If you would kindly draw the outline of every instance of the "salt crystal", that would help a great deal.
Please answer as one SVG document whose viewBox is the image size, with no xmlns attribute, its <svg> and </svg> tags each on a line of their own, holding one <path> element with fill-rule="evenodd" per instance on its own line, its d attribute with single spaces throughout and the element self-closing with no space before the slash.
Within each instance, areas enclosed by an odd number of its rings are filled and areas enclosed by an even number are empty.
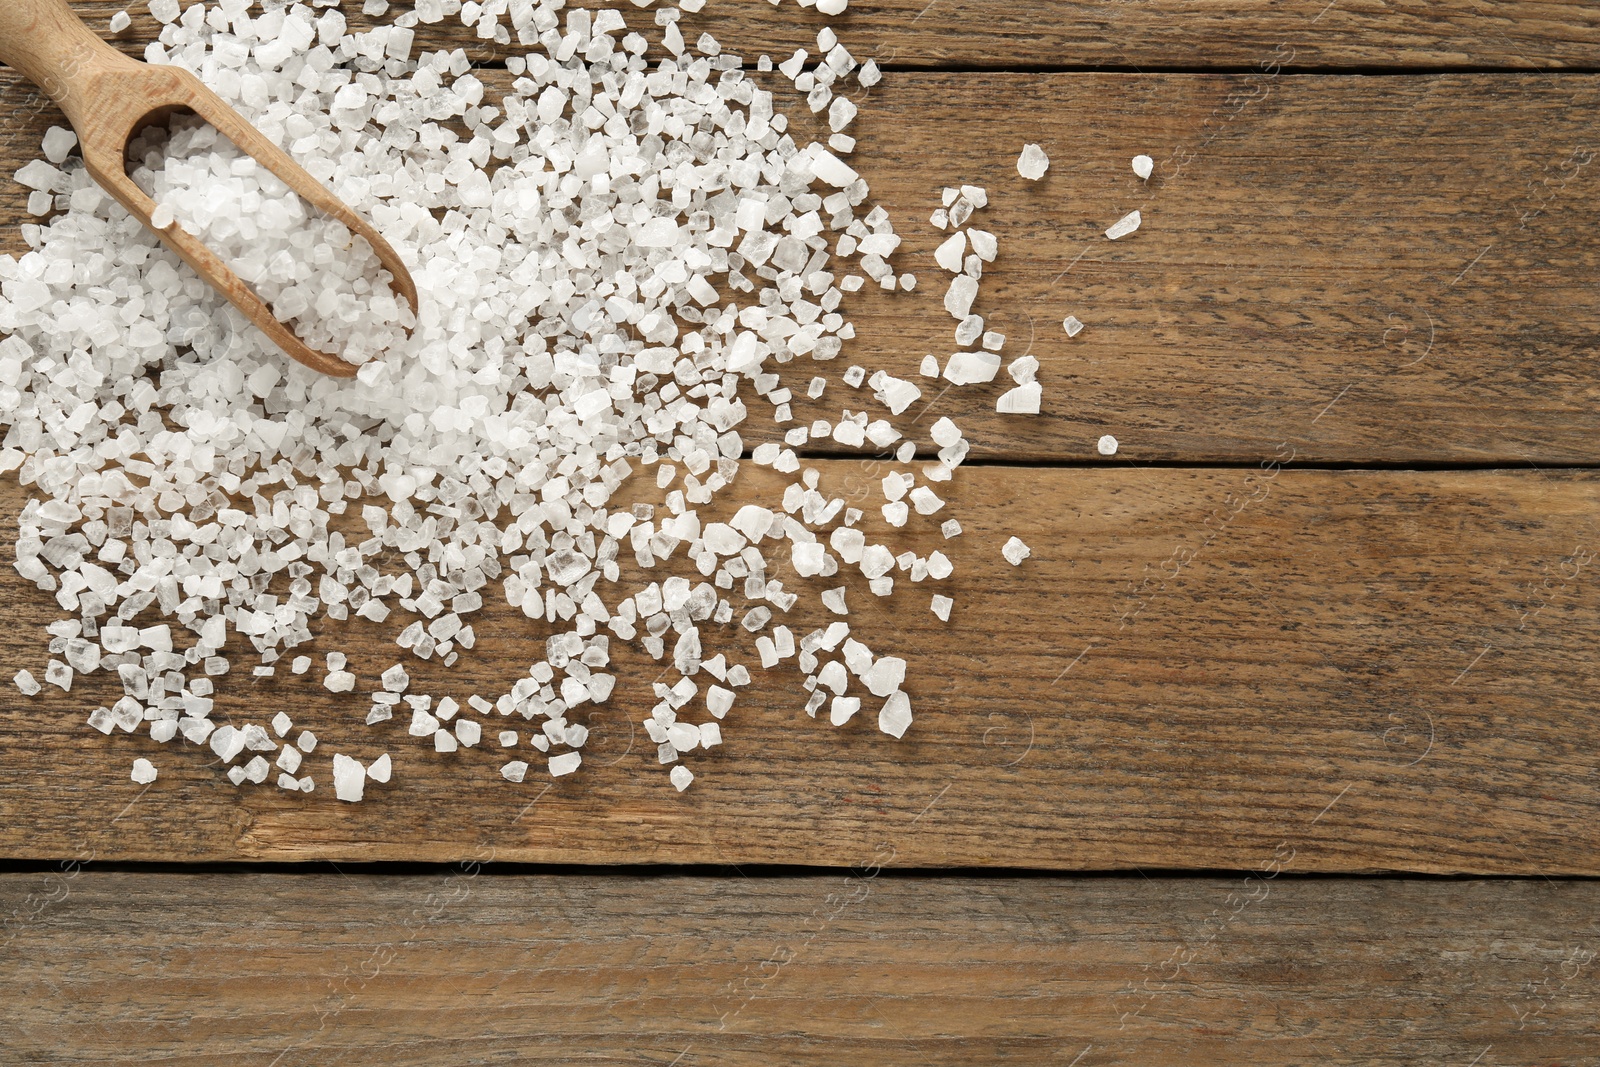
<svg viewBox="0 0 1600 1067">
<path fill-rule="evenodd" d="M 42 142 L 42 150 L 50 163 L 58 165 L 63 164 L 71 151 L 77 144 L 76 134 L 69 129 L 52 125 L 47 131 Z"/>
<path fill-rule="evenodd" d="M 335 792 L 337 799 L 348 802 L 358 802 L 362 800 L 366 778 L 366 770 L 360 762 L 339 752 L 333 756 L 333 773 Z"/>
<path fill-rule="evenodd" d="M 136 758 L 132 765 L 131 780 L 138 784 L 147 785 L 156 780 L 158 774 L 157 770 L 149 760 L 144 758 Z"/>
<path fill-rule="evenodd" d="M 1001 359 L 998 355 L 986 352 L 956 352 L 950 357 L 945 366 L 944 375 L 945 379 L 957 385 L 975 384 L 992 381 L 1000 369 Z"/>
<path fill-rule="evenodd" d="M 582 761 L 580 752 L 570 752 L 551 757 L 548 762 L 549 773 L 553 777 L 560 777 L 576 772 Z"/>
<path fill-rule="evenodd" d="M 953 279 L 944 301 L 944 306 L 948 313 L 958 320 L 966 317 L 978 292 L 978 281 L 964 274 Z"/>
<path fill-rule="evenodd" d="M 1028 382 L 1017 386 L 1003 394 L 996 400 L 996 411 L 1000 413 L 1021 414 L 1038 414 L 1041 409 L 1042 386 L 1037 382 Z"/>
<path fill-rule="evenodd" d="M 1017 168 L 1021 177 L 1030 181 L 1035 181 L 1043 177 L 1050 165 L 1050 161 L 1041 147 L 1037 144 L 1028 143 L 1024 146 L 1017 163 Z"/>
<path fill-rule="evenodd" d="M 1132 158 L 1132 168 L 1137 177 L 1147 181 L 1153 172 L 1153 160 L 1149 155 L 1140 154 Z"/>
<path fill-rule="evenodd" d="M 931 611 L 942 621 L 948 622 L 953 604 L 953 598 L 940 594 L 934 594 L 931 599 Z"/>
<path fill-rule="evenodd" d="M 1130 234 L 1139 229 L 1142 221 L 1141 213 L 1136 210 L 1126 215 L 1106 230 L 1105 234 L 1108 239 L 1117 240 Z"/>
<path fill-rule="evenodd" d="M 967 236 L 965 231 L 959 231 L 941 243 L 935 252 L 934 257 L 939 266 L 952 273 L 957 274 L 961 272 L 967 244 Z"/>
<path fill-rule="evenodd" d="M 524 779 L 529 766 L 526 761 L 514 760 L 503 765 L 501 769 L 501 776 L 508 781 L 521 783 Z"/>
<path fill-rule="evenodd" d="M 1002 554 L 1005 559 L 1014 566 L 1018 565 L 1031 555 L 1031 551 L 1027 545 L 1013 535 L 1002 548 Z"/>
<path fill-rule="evenodd" d="M 902 738 L 913 721 L 909 699 L 903 692 L 896 692 L 889 696 L 879 713 L 878 726 L 881 731 L 898 739 Z"/>
<path fill-rule="evenodd" d="M 392 764 L 389 754 L 383 753 L 366 768 L 366 776 L 374 782 L 385 783 L 390 781 L 392 773 Z"/>
<path fill-rule="evenodd" d="M 1101 456 L 1112 456 L 1117 453 L 1119 445 L 1118 440 L 1113 436 L 1108 434 L 1100 437 L 1097 443 L 1097 450 Z"/>
<path fill-rule="evenodd" d="M 330 672 L 327 676 L 324 684 L 328 691 L 336 693 L 350 692 L 354 689 L 356 678 L 353 673 L 341 670 Z"/>
<path fill-rule="evenodd" d="M 858 697 L 834 697 L 830 705 L 830 723 L 836 727 L 843 725 L 856 714 L 860 707 L 862 700 Z"/>
<path fill-rule="evenodd" d="M 669 776 L 671 782 L 678 792 L 684 792 L 694 780 L 694 775 L 689 769 L 681 764 L 673 766 Z M 819 9 L 829 0 L 819 0 L 818 5 Z"/>
<path fill-rule="evenodd" d="M 108 25 L 109 33 L 114 34 L 121 33 L 131 25 L 131 17 L 126 10 L 120 10 L 111 16 Z"/>
<path fill-rule="evenodd" d="M 292 718 L 285 712 L 280 711 L 276 713 L 271 721 L 271 725 L 277 736 L 284 737 L 292 726 Z"/>
<path fill-rule="evenodd" d="M 14 682 L 19 691 L 26 696 L 33 696 L 40 692 L 42 688 L 29 671 L 20 669 L 14 677 Z"/>
<path fill-rule="evenodd" d="M 939 366 L 937 358 L 931 354 L 927 354 L 923 359 L 920 366 L 920 372 L 924 377 L 936 378 L 939 374 Z"/>
</svg>

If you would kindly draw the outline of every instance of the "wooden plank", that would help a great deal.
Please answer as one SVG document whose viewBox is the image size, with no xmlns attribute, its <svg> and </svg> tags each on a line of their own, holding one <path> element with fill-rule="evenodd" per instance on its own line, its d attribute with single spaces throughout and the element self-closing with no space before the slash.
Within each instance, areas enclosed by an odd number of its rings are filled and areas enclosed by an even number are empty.
<svg viewBox="0 0 1600 1067">
<path fill-rule="evenodd" d="M 601 863 L 858 863 L 888 847 L 900 866 L 1253 868 L 1281 846 L 1296 850 L 1295 872 L 1388 869 L 1437 872 L 1600 874 L 1600 781 L 1592 774 L 1600 618 L 1593 592 L 1600 476 L 1594 473 L 984 468 L 962 469 L 947 493 L 966 533 L 947 543 L 927 519 L 893 533 L 872 514 L 865 527 L 898 550 L 948 550 L 957 571 L 941 588 L 957 600 L 949 625 L 926 610 L 932 582 L 882 602 L 851 580 L 852 626 L 878 653 L 904 655 L 918 721 L 902 742 L 876 732 L 874 706 L 842 730 L 807 718 L 793 664 L 759 676 L 726 721 L 726 745 L 691 760 L 699 780 L 678 796 L 636 722 L 647 714 L 659 665 L 621 641 L 613 643 L 620 684 L 610 703 L 588 716 L 594 731 L 582 773 L 553 783 L 537 770 L 520 786 L 499 779 L 507 755 L 493 745 L 440 757 L 395 722 L 364 727 L 365 694 L 398 653 L 387 641 L 408 619 L 337 633 L 311 650 L 347 649 L 360 682 L 350 697 L 324 692 L 318 677 L 224 678 L 214 719 L 267 718 L 281 706 L 323 740 L 309 766 L 320 786 L 310 797 L 229 785 L 205 751 L 88 731 L 84 713 L 120 694 L 100 673 L 35 700 L 0 695 L 0 857 L 151 860 L 460 860 L 491 851 L 502 860 Z M 418 664 L 415 690 L 456 697 L 500 694 L 541 654 L 547 630 L 491 598 L 475 652 L 451 670 Z M 10 624 L 0 638 L 0 664 L 41 674 L 54 602 L 6 570 L 0 582 Z M 357 806 L 336 802 L 329 788 L 332 751 L 366 760 L 391 751 L 397 779 Z M 866 463 L 822 462 L 825 489 L 860 499 L 876 493 L 881 471 Z M 709 630 L 705 645 L 754 662 L 742 629 Z M 749 469 L 738 499 L 774 499 L 782 481 Z M 127 780 L 133 757 L 152 757 L 162 777 L 146 791 Z M 1015 533 L 1035 555 L 1018 569 L 999 559 L 998 544 Z M 801 631 L 827 621 L 806 597 L 788 622 Z M 0 491 L 0 515 L 16 516 L 24 498 L 13 482 Z"/>
<path fill-rule="evenodd" d="M 776 6 L 748 0 L 710 0 L 702 12 L 683 17 L 684 36 L 691 43 L 709 29 L 726 50 L 752 58 L 766 52 L 780 59 L 800 46 L 814 52 L 816 31 L 830 24 L 853 53 L 889 64 L 1000 69 L 1021 67 L 1178 69 L 1247 68 L 1290 62 L 1298 69 L 1466 67 L 1519 70 L 1594 69 L 1600 50 L 1600 14 L 1581 0 L 1500 0 L 1489 6 L 1469 0 L 1402 0 L 1397 3 L 1242 0 L 1220 7 L 1198 6 L 1185 0 L 1044 0 L 855 0 L 842 17 L 826 18 L 786 0 Z M 526 50 L 516 46 L 497 48 L 455 19 L 418 29 L 418 48 L 466 48 L 477 61 L 492 62 Z M 73 7 L 103 34 L 110 15 L 126 6 L 136 22 L 119 38 L 132 50 L 153 39 L 157 26 L 144 9 L 112 0 L 73 0 Z M 655 13 L 621 1 L 580 5 L 621 9 L 633 29 L 653 30 Z M 372 24 L 350 0 L 342 5 L 354 27 Z"/>
<path fill-rule="evenodd" d="M 1589 1063 L 1600 1034 L 1594 1009 L 1595 883 L 1303 880 L 1265 870 L 1234 879 L 992 879 L 877 876 L 875 869 L 805 878 L 475 874 L 473 868 L 414 876 L 56 872 L 0 876 L 0 907 L 11 917 L 0 976 L 10 1064 L 248 1063 L 377 1065 L 634 1062 L 691 1067 L 724 1064 L 944 1064 L 1351 1065 Z"/>
<path fill-rule="evenodd" d="M 836 418 L 846 387 L 837 384 L 815 403 L 802 396 L 812 374 L 835 378 L 852 362 L 916 379 L 923 354 L 949 355 L 954 323 L 940 306 L 947 277 L 930 257 L 942 235 L 926 219 L 945 183 L 987 183 L 993 201 L 978 219 L 1001 238 L 1001 258 L 985 279 L 976 309 L 1009 338 L 1009 355 L 1030 351 L 1041 360 L 1046 405 L 1040 417 L 996 416 L 992 406 L 1008 380 L 948 392 L 932 381 L 902 423 L 955 414 L 982 456 L 1037 462 L 1090 461 L 1102 432 L 1119 437 L 1122 462 L 1256 461 L 1292 446 L 1302 461 L 1332 464 L 1593 465 L 1600 368 L 1592 353 L 1600 322 L 1600 198 L 1588 194 L 1596 169 L 1590 116 L 1600 109 L 1600 76 L 1443 76 L 1419 78 L 965 75 L 895 74 L 865 103 L 856 158 L 907 239 L 898 264 L 921 278 L 916 293 L 888 295 L 871 286 L 845 304 L 859 330 L 844 360 L 791 364 L 797 419 Z M 35 94 L 0 129 L 0 173 L 32 157 L 52 114 Z M 1057 157 L 1045 181 L 1025 184 L 1011 164 L 1023 140 L 1043 141 Z M 17 183 L 0 180 L 0 233 L 15 252 L 26 198 Z M 1112 244 L 1100 231 L 1134 207 L 1147 219 L 1137 236 Z M 1128 158 L 1143 150 L 1161 162 L 1148 188 L 1131 175 Z M 1089 324 L 1076 339 L 1067 339 L 1059 322 L 1071 312 Z M 1483 151 L 1484 127 L 1496 130 L 1495 151 Z M 775 432 L 758 417 L 751 433 Z"/>
</svg>

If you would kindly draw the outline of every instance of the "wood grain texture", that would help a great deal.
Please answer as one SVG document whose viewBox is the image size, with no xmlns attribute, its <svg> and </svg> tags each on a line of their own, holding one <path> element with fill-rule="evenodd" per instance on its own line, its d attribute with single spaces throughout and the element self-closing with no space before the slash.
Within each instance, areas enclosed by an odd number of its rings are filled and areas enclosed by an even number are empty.
<svg viewBox="0 0 1600 1067">
<path fill-rule="evenodd" d="M 881 367 L 920 382 L 925 396 L 900 422 L 956 416 L 981 456 L 1035 462 L 1090 461 L 1102 432 L 1122 441 L 1118 462 L 1259 461 L 1292 446 L 1302 462 L 1337 464 L 1595 465 L 1595 410 L 1600 401 L 1600 253 L 1590 235 L 1600 231 L 1600 146 L 1590 118 L 1600 107 L 1600 76 L 1445 76 L 1399 78 L 953 74 L 894 74 L 863 103 L 856 160 L 907 240 L 896 265 L 919 276 L 917 292 L 888 295 L 871 286 L 846 302 L 859 336 L 832 365 L 803 359 L 785 368 L 797 394 L 796 419 L 837 418 L 845 366 Z M 992 202 L 975 220 L 1000 236 L 1000 259 L 987 274 L 975 309 L 1008 338 L 1006 354 L 1039 357 L 1045 409 L 1039 417 L 997 416 L 993 407 L 1009 380 L 952 389 L 917 376 L 923 354 L 952 352 L 954 322 L 941 306 L 949 276 L 931 260 L 941 235 L 927 219 L 946 183 L 985 183 Z M 0 173 L 31 159 L 53 115 L 42 98 L 0 77 L 5 93 L 22 92 L 27 102 L 0 129 Z M 0 180 L 0 247 L 18 252 L 26 197 L 17 183 Z M 1055 160 L 1043 182 L 1024 183 L 1012 164 L 1024 140 L 1045 143 Z M 1138 234 L 1113 244 L 1103 228 L 1137 207 L 1146 220 Z M 1140 184 L 1127 163 L 1139 151 L 1158 159 L 1156 178 Z M 803 399 L 813 374 L 836 380 L 820 402 Z M 1089 325 L 1073 340 L 1060 327 L 1069 312 Z M 495 92 L 508 88 L 505 73 L 487 78 Z M 1484 150 L 1484 128 L 1495 130 L 1495 150 Z M 757 418 L 751 435 L 776 432 Z"/>
<path fill-rule="evenodd" d="M 616 641 L 617 693 L 587 718 L 594 731 L 581 773 L 552 783 L 538 764 L 523 785 L 500 780 L 499 716 L 488 716 L 486 746 L 441 757 L 396 721 L 369 729 L 362 721 L 377 674 L 399 658 L 389 640 L 408 620 L 398 611 L 383 628 L 340 629 L 310 651 L 350 651 L 358 691 L 338 697 L 321 688 L 321 673 L 252 681 L 242 661 L 222 683 L 214 720 L 266 719 L 282 707 L 323 740 L 308 766 L 320 785 L 310 797 L 229 785 L 206 751 L 86 729 L 85 712 L 120 695 L 114 679 L 99 673 L 35 700 L 0 694 L 0 857 L 159 860 L 502 860 L 599 863 L 863 863 L 887 848 L 896 866 L 1254 868 L 1283 847 L 1296 850 L 1294 870 L 1600 874 L 1600 785 L 1594 748 L 1600 617 L 1593 591 L 1600 476 L 1587 474 L 988 468 L 963 469 L 945 494 L 967 532 L 947 543 L 929 518 L 892 533 L 874 513 L 865 526 L 897 550 L 948 550 L 957 573 L 881 601 L 850 580 L 851 625 L 879 653 L 905 656 L 917 721 L 902 742 L 875 730 L 876 702 L 842 730 L 808 718 L 793 664 L 758 676 L 725 721 L 726 745 L 688 760 L 699 779 L 678 796 L 641 730 L 660 665 Z M 417 666 L 413 691 L 494 698 L 539 657 L 549 629 L 495 604 L 478 623 L 479 647 L 453 669 Z M 6 569 L 0 588 L 9 610 L 0 663 L 42 674 L 46 625 L 56 606 Z M 330 758 L 338 750 L 366 760 L 391 752 L 397 777 L 352 806 L 331 796 Z M 855 498 L 874 495 L 883 472 L 866 463 L 822 462 L 824 487 Z M 754 662 L 741 629 L 708 630 L 705 646 Z M 781 482 L 747 471 L 738 500 L 774 498 Z M 146 791 L 127 780 L 133 757 L 152 757 L 162 776 Z M 998 545 L 1014 533 L 1035 553 L 1018 569 L 999 559 Z M 826 621 L 806 598 L 787 621 L 801 632 Z M 936 587 L 957 601 L 949 625 L 926 608 Z M 24 499 L 13 483 L 0 494 L 0 514 L 16 515 Z"/>
<path fill-rule="evenodd" d="M 8 1064 L 343 1064 L 642 1063 L 663 1065 L 838 1064 L 1268 1065 L 1589 1064 L 1600 1036 L 1595 1009 L 1595 883 L 1302 880 L 1266 872 L 1235 879 L 989 879 L 876 876 L 872 869 L 806 878 L 476 874 L 472 868 L 416 877 L 250 874 L 205 875 L 68 872 L 0 876 L 0 913 L 12 916 L 0 957 Z"/>
<path fill-rule="evenodd" d="M 709 29 L 727 51 L 754 57 L 765 52 L 779 59 L 801 46 L 814 52 L 817 30 L 831 24 L 851 51 L 886 64 L 974 68 L 1061 67 L 1083 69 L 1112 66 L 1151 69 L 1253 68 L 1281 49 L 1299 69 L 1467 67 L 1518 70 L 1594 69 L 1600 56 L 1600 13 L 1582 0 L 1498 0 L 1490 5 L 1468 0 L 1374 2 L 1370 0 L 1233 0 L 1225 4 L 1198 4 L 1177 0 L 854 0 L 842 16 L 827 18 L 787 0 L 777 6 L 758 0 L 709 0 L 703 11 L 682 18 L 686 41 Z M 491 62 L 526 50 L 484 42 L 456 19 L 418 29 L 419 48 L 466 48 L 476 61 Z M 157 25 L 144 9 L 113 0 L 74 0 L 73 6 L 103 34 L 110 15 L 126 6 L 136 21 L 119 39 L 132 50 L 154 37 Z M 632 28 L 653 28 L 655 13 L 618 0 L 581 6 L 619 8 Z M 371 24 L 352 0 L 341 5 L 357 28 Z M 393 4 L 390 17 L 408 5 Z"/>
</svg>

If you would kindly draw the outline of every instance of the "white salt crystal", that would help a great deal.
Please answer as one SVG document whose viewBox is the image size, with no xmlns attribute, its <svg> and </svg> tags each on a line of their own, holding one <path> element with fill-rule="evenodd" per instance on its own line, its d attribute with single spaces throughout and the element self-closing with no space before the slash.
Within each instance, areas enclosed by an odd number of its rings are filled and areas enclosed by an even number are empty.
<svg viewBox="0 0 1600 1067">
<path fill-rule="evenodd" d="M 1050 164 L 1049 158 L 1038 144 L 1026 143 L 1017 161 L 1017 168 L 1020 175 L 1025 179 L 1035 181 L 1043 177 Z"/>
<path fill-rule="evenodd" d="M 307 730 L 302 732 L 297 741 L 297 746 L 300 751 L 309 754 L 317 747 L 317 739 L 312 731 Z"/>
<path fill-rule="evenodd" d="M 165 230 L 171 227 L 175 221 L 175 216 L 172 208 L 166 204 L 158 204 L 150 214 L 150 226 L 157 230 Z"/>
<path fill-rule="evenodd" d="M 280 711 L 276 713 L 271 721 L 271 725 L 276 735 L 283 738 L 292 726 L 292 718 L 285 712 Z"/>
<path fill-rule="evenodd" d="M 978 255 L 981 261 L 986 263 L 994 261 L 997 255 L 997 240 L 994 234 L 980 229 L 969 229 L 967 233 L 974 253 Z"/>
<path fill-rule="evenodd" d="M 932 354 L 928 354 L 923 359 L 920 366 L 920 372 L 924 377 L 937 378 L 940 372 L 938 361 Z"/>
<path fill-rule="evenodd" d="M 42 150 L 50 163 L 59 165 L 65 162 L 70 152 L 77 144 L 76 134 L 69 129 L 52 125 L 47 131 L 42 142 Z"/>
<path fill-rule="evenodd" d="M 463 718 L 455 720 L 454 727 L 455 735 L 461 746 L 470 747 L 476 746 L 481 740 L 481 725 L 475 721 Z"/>
<path fill-rule="evenodd" d="M 311 657 L 302 655 L 294 658 L 291 665 L 291 670 L 294 675 L 305 675 L 310 669 L 313 662 Z"/>
<path fill-rule="evenodd" d="M 1023 542 L 1013 535 L 1002 548 L 1002 554 L 1005 559 L 1014 566 L 1018 565 L 1031 555 L 1031 549 Z"/>
<path fill-rule="evenodd" d="M 1101 456 L 1112 456 L 1117 453 L 1119 445 L 1118 440 L 1113 436 L 1108 434 L 1100 437 L 1097 443 L 1097 450 Z"/>
<path fill-rule="evenodd" d="M 962 528 L 958 520 L 952 518 L 944 522 L 941 526 L 941 531 L 945 539 L 953 538 L 962 534 Z"/>
<path fill-rule="evenodd" d="M 504 764 L 501 769 L 501 776 L 508 781 L 521 783 L 524 779 L 529 766 L 526 761 L 515 760 Z"/>
<path fill-rule="evenodd" d="M 40 692 L 42 687 L 28 670 L 20 670 L 14 677 L 14 682 L 19 691 L 26 696 L 33 696 Z"/>
<path fill-rule="evenodd" d="M 392 777 L 392 764 L 389 754 L 383 753 L 366 768 L 366 776 L 373 781 L 380 783 L 387 783 Z"/>
<path fill-rule="evenodd" d="M 328 691 L 336 693 L 350 692 L 355 688 L 356 677 L 353 673 L 343 670 L 330 672 L 325 679 L 325 686 Z"/>
<path fill-rule="evenodd" d="M 146 785 L 156 780 L 158 774 L 157 770 L 149 760 L 144 758 L 136 758 L 132 763 L 131 780 L 138 784 Z"/>
<path fill-rule="evenodd" d="M 335 792 L 337 799 L 348 802 L 358 802 L 362 800 L 366 776 L 365 768 L 359 761 L 340 753 L 333 756 L 333 773 Z"/>
<path fill-rule="evenodd" d="M 953 604 L 953 598 L 940 594 L 934 594 L 931 599 L 931 611 L 942 621 L 948 622 Z"/>
<path fill-rule="evenodd" d="M 694 780 L 694 775 L 687 767 L 681 764 L 677 764 L 672 769 L 669 775 L 670 781 L 677 791 L 684 792 Z M 829 0 L 819 0 L 818 5 L 819 9 Z"/>
<path fill-rule="evenodd" d="M 845 724 L 856 714 L 860 707 L 862 700 L 858 697 L 836 697 L 831 700 L 829 717 L 831 724 L 837 727 Z"/>
<path fill-rule="evenodd" d="M 978 293 L 978 280 L 962 274 L 953 279 L 944 301 L 944 306 L 948 313 L 958 320 L 963 319 L 969 314 L 972 304 Z"/>
<path fill-rule="evenodd" d="M 1117 240 L 1138 230 L 1142 221 L 1141 213 L 1136 210 L 1126 215 L 1111 226 L 1105 233 L 1106 237 L 1112 240 Z"/>
<path fill-rule="evenodd" d="M 181 12 L 179 0 L 149 0 L 149 9 L 153 17 L 163 24 L 169 24 L 177 20 Z"/>
<path fill-rule="evenodd" d="M 1002 359 L 996 354 L 985 352 L 963 352 L 953 353 L 945 365 L 944 378 L 954 384 L 961 385 L 982 383 L 992 381 L 1000 369 Z"/>
<path fill-rule="evenodd" d="M 733 705 L 736 695 L 731 691 L 720 686 L 712 685 L 707 689 L 705 697 L 706 705 L 710 714 L 719 719 L 723 718 Z"/>
<path fill-rule="evenodd" d="M 1042 386 L 1037 382 L 1028 382 L 1017 386 L 1003 394 L 997 399 L 996 410 L 1000 413 L 1023 414 L 1038 414 L 1041 409 Z"/>
<path fill-rule="evenodd" d="M 581 753 L 575 752 L 570 752 L 551 757 L 548 762 L 548 769 L 552 777 L 564 776 L 575 772 L 581 764 Z"/>
<path fill-rule="evenodd" d="M 920 486 L 910 492 L 910 499 L 917 513 L 923 515 L 930 515 L 944 507 L 945 502 L 926 486 Z"/>
<path fill-rule="evenodd" d="M 954 274 L 961 273 L 967 245 L 967 236 L 965 231 L 959 231 L 939 245 L 934 254 L 935 259 L 939 266 Z"/>
<path fill-rule="evenodd" d="M 113 34 L 121 33 L 131 25 L 131 17 L 126 10 L 120 10 L 111 16 L 108 25 L 109 32 Z"/>
<path fill-rule="evenodd" d="M 1149 155 L 1140 154 L 1132 158 L 1132 168 L 1137 177 L 1143 180 L 1147 180 L 1153 172 L 1153 160 Z"/>
<path fill-rule="evenodd" d="M 878 724 L 880 730 L 898 739 L 902 738 L 913 721 L 909 699 L 903 692 L 895 692 L 889 696 L 879 713 Z"/>
<path fill-rule="evenodd" d="M 1084 324 L 1073 315 L 1068 315 L 1063 321 L 1063 326 L 1067 335 L 1069 338 L 1076 337 L 1083 328 Z"/>
</svg>

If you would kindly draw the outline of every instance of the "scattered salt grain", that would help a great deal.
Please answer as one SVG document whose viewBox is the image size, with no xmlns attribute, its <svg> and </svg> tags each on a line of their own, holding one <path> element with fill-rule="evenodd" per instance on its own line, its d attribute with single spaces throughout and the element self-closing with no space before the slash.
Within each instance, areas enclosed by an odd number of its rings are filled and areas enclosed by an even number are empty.
<svg viewBox="0 0 1600 1067">
<path fill-rule="evenodd" d="M 579 767 L 582 761 L 580 752 L 570 752 L 551 757 L 548 762 L 548 769 L 551 777 L 559 777 L 574 773 Z"/>
<path fill-rule="evenodd" d="M 1100 437 L 1097 443 L 1097 450 L 1100 455 L 1105 456 L 1112 456 L 1117 453 L 1119 446 L 1117 438 L 1112 435 L 1107 434 Z"/>
<path fill-rule="evenodd" d="M 879 713 L 878 726 L 881 731 L 898 739 L 902 738 L 913 721 L 909 698 L 904 692 L 897 692 L 889 696 Z"/>
<path fill-rule="evenodd" d="M 502 765 L 501 772 L 502 777 L 508 781 L 520 783 L 524 780 L 529 766 L 526 761 L 515 760 Z"/>
<path fill-rule="evenodd" d="M 1071 338 L 1076 337 L 1082 330 L 1084 325 L 1076 316 L 1068 315 L 1063 322 L 1063 326 L 1068 337 Z"/>
<path fill-rule="evenodd" d="M 392 774 L 392 764 L 389 754 L 383 753 L 366 768 L 366 776 L 374 782 L 385 783 L 390 781 Z"/>
<path fill-rule="evenodd" d="M 355 688 L 356 677 L 352 672 L 339 670 L 328 673 L 324 684 L 328 691 L 336 693 L 350 692 Z"/>
<path fill-rule="evenodd" d="M 109 32 L 116 35 L 131 27 L 131 17 L 126 10 L 120 10 L 111 16 L 108 25 Z"/>
<path fill-rule="evenodd" d="M 953 604 L 953 598 L 940 594 L 934 594 L 931 599 L 931 611 L 942 621 L 948 622 Z"/>
<path fill-rule="evenodd" d="M 1043 177 L 1049 167 L 1050 163 L 1048 156 L 1038 144 L 1029 143 L 1024 146 L 1017 163 L 1018 173 L 1026 180 L 1035 181 Z"/>
<path fill-rule="evenodd" d="M 1153 160 L 1149 155 L 1140 154 L 1132 158 L 1132 168 L 1137 177 L 1143 180 L 1148 180 L 1153 172 Z"/>
<path fill-rule="evenodd" d="M 1020 563 L 1031 555 L 1031 549 L 1019 539 L 1013 536 L 1005 544 L 1002 548 L 1002 554 L 1005 559 L 1014 566 L 1020 565 Z"/>
<path fill-rule="evenodd" d="M 678 792 L 682 792 L 687 789 L 694 780 L 695 776 L 687 767 L 681 764 L 676 764 L 672 769 L 669 776 L 671 782 Z M 819 0 L 819 9 L 822 3 L 827 0 Z"/>
<path fill-rule="evenodd" d="M 149 760 L 144 758 L 136 758 L 132 763 L 131 780 L 138 784 L 147 785 L 156 780 L 158 774 L 157 770 Z"/>
<path fill-rule="evenodd" d="M 358 802 L 362 800 L 366 776 L 365 768 L 360 762 L 339 752 L 333 756 L 333 773 L 335 793 L 338 800 L 349 802 Z"/>
<path fill-rule="evenodd" d="M 41 686 L 30 672 L 24 669 L 17 672 L 14 678 L 14 683 L 19 691 L 26 696 L 32 696 L 38 694 L 41 690 Z"/>
<path fill-rule="evenodd" d="M 1105 235 L 1108 239 L 1117 240 L 1139 230 L 1142 220 L 1141 213 L 1136 210 L 1126 215 L 1107 229 Z"/>
</svg>

